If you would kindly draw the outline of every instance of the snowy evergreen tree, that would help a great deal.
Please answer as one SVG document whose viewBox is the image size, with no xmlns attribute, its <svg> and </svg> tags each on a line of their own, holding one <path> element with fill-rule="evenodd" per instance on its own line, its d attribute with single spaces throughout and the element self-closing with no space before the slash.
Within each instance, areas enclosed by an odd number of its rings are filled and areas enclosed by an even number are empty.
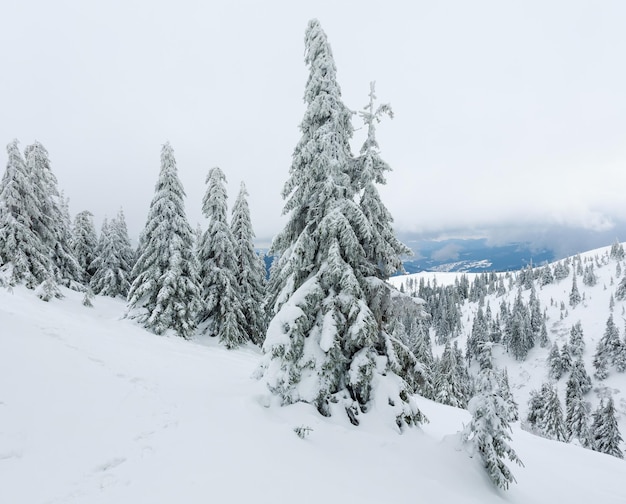
<svg viewBox="0 0 626 504">
<path fill-rule="evenodd" d="M 615 292 L 615 299 L 622 301 L 626 298 L 626 275 L 625 275 L 620 282 Z"/>
<path fill-rule="evenodd" d="M 552 269 L 549 264 L 546 264 L 541 270 L 540 280 L 539 281 L 541 286 L 544 286 L 550 284 L 554 282 L 554 277 L 552 273 Z"/>
<path fill-rule="evenodd" d="M 47 302 L 54 298 L 61 298 L 62 296 L 59 290 L 57 283 L 53 277 L 49 277 L 36 288 L 34 292 L 37 297 L 43 301 Z"/>
<path fill-rule="evenodd" d="M 618 458 L 624 458 L 624 454 L 620 448 L 620 445 L 623 440 L 616 420 L 614 402 L 611 396 L 606 403 L 602 401 L 593 415 L 593 420 L 591 428 L 591 432 L 592 440 L 591 445 L 593 450 L 611 455 Z"/>
<path fill-rule="evenodd" d="M 47 150 L 41 143 L 37 142 L 25 148 L 24 154 L 27 171 L 32 183 L 33 193 L 38 203 L 40 210 L 32 222 L 33 228 L 40 238 L 43 244 L 48 250 L 55 268 L 56 277 L 59 282 L 68 287 L 76 288 L 76 282 L 82 282 L 82 271 L 73 253 L 71 246 L 71 224 L 65 201 L 59 192 L 56 178 L 52 172 Z"/>
<path fill-rule="evenodd" d="M 612 244 L 610 252 L 610 258 L 617 261 L 620 261 L 624 259 L 625 255 L 624 249 L 622 244 L 616 239 L 616 241 Z"/>
<path fill-rule="evenodd" d="M 489 341 L 488 322 L 481 307 L 479 307 L 477 312 L 473 319 L 471 332 L 467 341 L 466 356 L 469 363 L 471 363 L 472 358 L 477 358 L 480 351 L 484 343 Z"/>
<path fill-rule="evenodd" d="M 519 290 L 510 315 L 507 320 L 506 331 L 506 343 L 513 356 L 518 360 L 524 360 L 535 342 L 535 336 L 531 324 L 531 318 L 528 307 L 524 303 L 522 297 L 521 290 Z"/>
<path fill-rule="evenodd" d="M 87 287 L 84 294 L 82 302 L 83 306 L 88 307 L 93 307 L 93 304 L 94 294 L 90 287 Z"/>
<path fill-rule="evenodd" d="M 71 247 L 75 257 L 83 273 L 82 282 L 88 284 L 95 271 L 91 266 L 96 256 L 96 250 L 98 246 L 98 239 L 93 222 L 93 214 L 87 210 L 77 213 L 72 230 Z"/>
<path fill-rule="evenodd" d="M 530 323 L 533 333 L 537 338 L 540 334 L 543 321 L 543 317 L 541 312 L 541 308 L 539 300 L 537 296 L 536 290 L 533 281 L 530 285 L 531 290 L 528 304 L 530 313 Z"/>
<path fill-rule="evenodd" d="M 622 373 L 626 371 L 626 332 L 623 340 L 621 340 L 619 345 L 616 349 L 613 358 L 613 362 L 618 372 Z"/>
<path fill-rule="evenodd" d="M 220 168 L 216 167 L 210 170 L 207 176 L 207 190 L 203 199 L 203 213 L 209 222 L 208 227 L 201 239 L 199 246 L 199 255 L 201 286 L 201 299 L 202 307 L 199 318 L 200 328 L 203 333 L 216 338 L 228 348 L 235 348 L 249 340 L 248 325 L 244 315 L 241 296 L 236 274 L 238 268 L 235 241 L 227 219 L 226 177 Z"/>
<path fill-rule="evenodd" d="M 419 364 L 417 392 L 424 397 L 430 399 L 434 399 L 435 395 L 435 386 L 434 382 L 435 376 L 434 361 L 431 342 L 428 328 L 423 320 L 412 318 L 408 332 L 409 340 L 409 347 Z"/>
<path fill-rule="evenodd" d="M 145 226 L 140 237 L 138 256 L 131 275 L 134 279 L 128 294 L 127 317 L 137 320 L 147 328 L 157 334 L 162 334 L 169 330 L 184 338 L 190 338 L 195 327 L 195 318 L 199 307 L 198 300 L 197 267 L 193 251 L 193 232 L 187 221 L 184 208 L 184 190 L 178 176 L 173 150 L 167 142 L 161 150 L 161 168 Z"/>
<path fill-rule="evenodd" d="M 555 380 L 559 380 L 563 374 L 564 370 L 562 361 L 561 357 L 561 353 L 558 346 L 556 342 L 554 342 L 551 348 L 548 358 L 549 373 L 550 377 Z"/>
<path fill-rule="evenodd" d="M 544 383 L 539 391 L 531 391 L 528 407 L 527 422 L 533 431 L 545 437 L 564 442 L 567 438 L 563 418 L 563 414 L 561 405 L 556 388 L 548 383 Z"/>
<path fill-rule="evenodd" d="M 554 277 L 557 282 L 561 281 L 569 276 L 569 264 L 565 261 L 560 261 L 556 263 L 554 270 Z"/>
<path fill-rule="evenodd" d="M 599 344 L 596 352 L 593 359 L 593 365 L 595 369 L 594 373 L 594 377 L 599 380 L 605 380 L 608 376 L 608 366 L 609 364 L 608 359 L 608 355 L 601 348 Z"/>
<path fill-rule="evenodd" d="M 501 383 L 496 372 L 492 367 L 490 357 L 480 356 L 481 368 L 477 382 L 477 394 L 469 401 L 468 408 L 473 418 L 464 433 L 464 439 L 474 445 L 475 449 L 482 459 L 486 471 L 493 483 L 500 488 L 508 489 L 510 483 L 515 482 L 514 476 L 504 462 L 505 457 L 519 465 L 523 465 L 521 461 L 509 443 L 511 439 L 511 429 L 509 423 L 509 406 L 502 393 Z M 480 352 L 490 352 L 490 344 L 483 344 Z"/>
<path fill-rule="evenodd" d="M 519 420 L 519 410 L 518 405 L 510 389 L 507 369 L 505 368 L 499 373 L 499 379 L 501 394 L 507 405 L 507 417 L 509 421 L 514 422 Z"/>
<path fill-rule="evenodd" d="M 471 396 L 469 379 L 469 375 L 465 367 L 462 356 L 455 340 L 454 345 L 447 342 L 444 351 L 440 358 L 436 364 L 435 381 L 435 396 L 434 400 L 442 404 L 463 408 L 467 406 L 468 401 Z"/>
<path fill-rule="evenodd" d="M 12 286 L 23 281 L 31 290 L 46 280 L 54 278 L 54 267 L 48 249 L 35 229 L 35 223 L 42 219 L 40 206 L 24 161 L 18 147 L 18 141 L 14 140 L 7 147 L 8 161 L 0 186 L 0 285 L 3 280 Z"/>
<path fill-rule="evenodd" d="M 565 430 L 562 407 L 555 387 L 549 387 L 547 393 L 544 397 L 544 405 L 541 425 L 543 434 L 547 437 L 559 441 L 566 441 L 567 438 Z"/>
<path fill-rule="evenodd" d="M 597 282 L 597 276 L 595 275 L 593 263 L 585 266 L 583 276 L 583 281 L 584 285 L 589 286 L 595 286 Z"/>
<path fill-rule="evenodd" d="M 590 443 L 589 418 L 588 402 L 587 404 L 579 393 L 570 397 L 566 404 L 566 411 L 565 428 L 567 440 L 577 439 L 583 447 L 589 447 Z"/>
<path fill-rule="evenodd" d="M 531 390 L 528 405 L 528 409 L 526 421 L 533 432 L 539 433 L 543 433 L 543 421 L 545 405 L 547 398 L 550 393 L 551 386 L 547 383 L 544 383 L 539 391 L 535 390 Z"/>
<path fill-rule="evenodd" d="M 592 386 L 591 378 L 589 376 L 584 366 L 584 364 L 581 358 L 580 358 L 574 362 L 572 366 L 570 377 L 568 381 L 568 390 L 569 388 L 569 383 L 572 382 L 573 386 L 579 390 L 582 395 L 587 394 L 591 390 Z"/>
<path fill-rule="evenodd" d="M 577 321 L 572 327 L 570 331 L 569 346 L 572 357 L 581 357 L 583 354 L 585 348 L 585 344 L 581 322 Z"/>
<path fill-rule="evenodd" d="M 358 415 L 368 410 L 372 400 L 393 408 L 398 426 L 419 422 L 423 418 L 411 396 L 418 364 L 412 352 L 388 332 L 385 324 L 393 303 L 389 286 L 384 282 L 386 265 L 397 264 L 398 258 L 383 256 L 372 241 L 375 236 L 388 236 L 387 230 L 372 230 L 372 223 L 356 200 L 362 184 L 349 146 L 352 133 L 351 112 L 342 102 L 331 48 L 318 20 L 311 20 L 305 33 L 305 59 L 310 71 L 305 90 L 306 111 L 301 125 L 302 137 L 295 148 L 289 176 L 282 193 L 286 201 L 284 213 L 288 214 L 288 222 L 272 243 L 272 252 L 280 257 L 272 269 L 269 288 L 268 308 L 272 317 L 263 347 L 266 357 L 263 362 L 264 378 L 270 390 L 286 404 L 302 401 L 314 404 L 323 415 L 331 415 L 331 409 L 344 409 L 353 424 L 359 424 Z M 376 396 L 375 383 L 386 382 L 385 397 Z M 384 268 L 374 272 L 374 264 Z M 378 215 L 378 224 L 386 220 Z"/>
<path fill-rule="evenodd" d="M 367 138 L 360 151 L 360 156 L 356 158 L 354 178 L 357 190 L 360 195 L 360 207 L 370 224 L 368 231 L 371 235 L 365 236 L 360 239 L 371 268 L 366 274 L 385 279 L 403 269 L 401 256 L 412 255 L 412 251 L 397 239 L 391 226 L 393 219 L 390 213 L 382 202 L 375 184 L 386 184 L 384 173 L 390 171 L 390 167 L 380 156 L 378 143 L 375 135 L 376 125 L 384 114 L 393 117 L 391 107 L 387 104 L 383 104 L 375 108 L 375 86 L 373 81 L 370 85 L 369 102 L 360 114 L 367 129 Z"/>
<path fill-rule="evenodd" d="M 573 364 L 571 373 L 566 386 L 566 414 L 565 425 L 566 437 L 569 441 L 573 438 L 578 439 L 581 444 L 586 447 L 590 444 L 589 429 L 589 410 L 587 404 L 582 397 L 591 390 L 591 380 L 586 371 L 580 358 Z"/>
<path fill-rule="evenodd" d="M 572 358 L 569 346 L 567 342 L 565 342 L 561 350 L 561 365 L 564 373 L 570 372 L 572 365 Z"/>
<path fill-rule="evenodd" d="M 572 287 L 569 298 L 569 303 L 574 309 L 581 301 L 581 296 L 577 287 L 576 274 L 574 274 L 573 277 L 572 283 Z"/>
<path fill-rule="evenodd" d="M 624 349 L 624 345 L 619 337 L 619 330 L 615 324 L 611 313 L 606 323 L 606 327 L 603 336 L 598 342 L 594 356 L 593 364 L 596 369 L 595 376 L 600 380 L 605 379 L 608 375 L 608 369 L 610 365 L 616 365 L 619 369 L 623 369 L 622 361 Z"/>
<path fill-rule="evenodd" d="M 253 240 L 255 235 L 252 226 L 247 198 L 248 194 L 244 183 L 242 181 L 240 191 L 233 207 L 231 223 L 232 236 L 234 240 L 235 274 L 242 305 L 242 311 L 246 324 L 245 331 L 251 341 L 259 345 L 263 343 L 267 326 L 263 304 L 265 293 L 265 266 L 261 257 L 255 252 Z"/>
<path fill-rule="evenodd" d="M 131 276 L 134 263 L 134 253 L 131 247 L 123 212 L 121 209 L 116 218 L 109 223 L 106 218 L 103 223 L 96 251 L 96 256 L 90 266 L 94 273 L 90 282 L 90 287 L 94 294 L 126 298 L 131 284 Z"/>
</svg>

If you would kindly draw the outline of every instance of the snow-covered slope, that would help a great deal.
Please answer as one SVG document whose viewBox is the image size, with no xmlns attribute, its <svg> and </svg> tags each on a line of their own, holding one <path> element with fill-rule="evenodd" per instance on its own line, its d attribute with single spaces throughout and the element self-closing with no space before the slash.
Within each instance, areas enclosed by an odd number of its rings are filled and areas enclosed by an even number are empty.
<svg viewBox="0 0 626 504">
<path fill-rule="evenodd" d="M 625 461 L 569 445 L 545 440 L 513 427 L 513 445 L 526 467 L 513 467 L 518 483 L 505 493 L 492 487 L 477 458 L 470 459 L 456 434 L 469 419 L 467 412 L 419 399 L 419 406 L 432 421 L 421 429 L 409 429 L 401 434 L 374 408 L 356 428 L 342 417 L 323 418 L 307 404 L 278 408 L 258 381 L 251 379 L 260 357 L 255 348 L 227 351 L 209 342 L 193 342 L 153 335 L 120 318 L 124 307 L 121 301 L 96 297 L 94 309 L 81 306 L 81 295 L 65 290 L 66 298 L 45 303 L 20 286 L 12 292 L 0 289 L 0 502 L 13 504 L 76 503 L 201 503 L 210 502 L 301 503 L 316 502 L 403 503 L 528 503 L 579 502 L 625 503 Z M 301 440 L 293 430 L 300 426 L 313 429 Z"/>
<path fill-rule="evenodd" d="M 581 276 L 577 274 L 577 287 L 583 300 L 575 307 L 570 306 L 569 300 L 573 282 L 574 268 L 570 265 L 569 275 L 563 279 L 541 287 L 539 279 L 535 281 L 536 291 L 542 310 L 546 314 L 549 343 L 547 347 L 541 349 L 538 344 L 531 350 L 524 361 L 517 361 L 500 347 L 493 351 L 498 367 L 507 368 L 511 387 L 520 408 L 521 418 L 526 416 L 530 391 L 540 389 L 542 383 L 549 381 L 548 355 L 552 344 L 556 341 L 560 349 L 569 339 L 572 326 L 579 321 L 583 329 L 585 345 L 583 361 L 588 374 L 592 377 L 593 389 L 585 397 L 594 410 L 601 398 L 613 397 L 621 433 L 626 439 L 626 373 L 618 373 L 613 366 L 607 379 L 601 381 L 593 378 L 594 367 L 592 363 L 597 344 L 605 330 L 607 320 L 612 313 L 623 342 L 626 318 L 626 300 L 621 301 L 614 299 L 613 312 L 609 307 L 611 297 L 615 292 L 626 271 L 625 262 L 610 258 L 610 247 L 603 247 L 579 255 L 583 265 L 593 265 L 597 281 L 593 286 L 585 285 Z M 461 273 L 445 272 L 424 272 L 416 274 L 394 277 L 390 282 L 398 287 L 412 277 L 417 285 L 422 277 L 425 282 L 436 280 L 439 285 L 450 285 L 460 278 Z M 493 294 L 484 297 L 485 306 L 489 304 L 494 314 L 498 312 L 502 301 L 512 306 L 518 291 L 516 279 L 518 273 L 509 273 L 514 285 L 509 289 L 509 279 L 504 280 L 508 291 L 502 296 Z M 465 348 L 466 340 L 471 332 L 473 319 L 478 309 L 478 303 L 466 302 L 462 308 L 463 333 L 458 339 L 461 348 Z M 566 373 L 556 384 L 564 409 L 566 381 L 570 373 Z M 471 285 L 478 273 L 465 273 Z M 528 302 L 531 290 L 522 290 L 523 299 Z M 575 257 L 565 259 L 573 262 Z M 618 276 L 619 268 L 623 272 Z M 626 443 L 621 448 L 626 449 Z"/>
</svg>

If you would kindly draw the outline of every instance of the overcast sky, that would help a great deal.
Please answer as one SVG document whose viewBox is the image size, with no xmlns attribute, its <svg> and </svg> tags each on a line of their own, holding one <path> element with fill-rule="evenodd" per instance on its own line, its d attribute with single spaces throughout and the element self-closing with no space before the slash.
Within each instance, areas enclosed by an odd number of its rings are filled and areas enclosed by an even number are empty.
<svg viewBox="0 0 626 504">
<path fill-rule="evenodd" d="M 144 224 L 158 173 L 161 144 L 169 140 L 175 151 L 179 172 L 187 193 L 187 215 L 193 227 L 205 224 L 200 209 L 208 169 L 219 165 L 227 176 L 230 201 L 234 201 L 241 179 L 247 183 L 254 228 L 259 239 L 270 238 L 284 225 L 280 192 L 287 177 L 304 110 L 303 95 L 306 76 L 303 41 L 307 20 L 318 17 L 331 43 L 346 106 L 358 111 L 366 104 L 370 81 L 376 80 L 379 100 L 392 103 L 396 116 L 377 128 L 382 154 L 393 170 L 382 193 L 400 231 L 414 231 L 433 236 L 491 236 L 497 239 L 516 239 L 528 232 L 550 237 L 548 230 L 618 232 L 626 219 L 626 1 L 379 1 L 163 1 L 159 0 L 57 1 L 4 0 L 0 5 L 0 61 L 3 67 L 0 82 L 0 144 L 19 138 L 22 148 L 37 139 L 47 147 L 60 187 L 70 199 L 71 215 L 88 208 L 95 214 L 97 224 L 123 206 L 131 235 L 136 238 Z M 353 152 L 358 152 L 364 131 L 356 131 Z M 0 166 L 6 166 L 6 150 L 0 150 Z"/>
</svg>

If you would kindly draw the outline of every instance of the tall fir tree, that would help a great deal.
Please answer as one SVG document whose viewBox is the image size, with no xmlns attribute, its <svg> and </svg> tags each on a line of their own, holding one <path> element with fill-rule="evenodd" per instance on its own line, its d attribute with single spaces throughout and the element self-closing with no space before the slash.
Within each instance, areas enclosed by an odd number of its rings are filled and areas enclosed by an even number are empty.
<svg viewBox="0 0 626 504">
<path fill-rule="evenodd" d="M 131 284 L 131 277 L 134 260 L 134 253 L 131 247 L 123 212 L 121 209 L 116 218 L 109 223 L 106 219 L 103 223 L 97 250 L 96 257 L 90 266 L 95 271 L 90 283 L 93 293 L 113 297 L 126 297 Z"/>
<path fill-rule="evenodd" d="M 513 355 L 517 360 L 524 360 L 528 353 L 535 343 L 535 335 L 531 323 L 531 316 L 527 305 L 523 302 L 521 289 L 519 289 L 512 308 L 511 313 L 507 320 L 506 331 L 506 340 L 509 349 Z"/>
<path fill-rule="evenodd" d="M 198 297 L 197 266 L 193 252 L 194 238 L 186 217 L 184 207 L 185 192 L 178 176 L 173 150 L 168 142 L 162 147 L 160 172 L 155 188 L 155 193 L 150 206 L 146 224 L 141 234 L 137 260 L 132 272 L 133 282 L 128 293 L 127 317 L 134 319 L 156 334 L 162 334 L 169 330 L 182 337 L 189 338 L 194 331 L 196 315 L 199 307 Z"/>
<path fill-rule="evenodd" d="M 40 205 L 25 163 L 18 146 L 19 141 L 15 140 L 7 145 L 8 162 L 0 186 L 0 282 L 12 285 L 23 282 L 30 288 L 34 288 L 46 280 L 54 277 L 54 266 L 48 250 L 36 229 L 36 223 L 42 219 Z"/>
<path fill-rule="evenodd" d="M 585 348 L 585 344 L 582 326 L 581 322 L 577 321 L 572 327 L 570 332 L 569 345 L 570 350 L 573 357 L 582 357 Z"/>
<path fill-rule="evenodd" d="M 572 281 L 572 286 L 571 291 L 569 297 L 569 303 L 571 307 L 575 308 L 581 301 L 581 296 L 577 286 L 576 273 L 574 270 Z"/>
<path fill-rule="evenodd" d="M 70 220 L 66 202 L 59 192 L 57 180 L 52 171 L 48 153 L 46 149 L 41 143 L 36 141 L 24 149 L 24 156 L 28 173 L 32 181 L 32 187 L 40 209 L 38 216 L 33 222 L 33 228 L 40 237 L 43 244 L 48 250 L 54 265 L 57 280 L 65 286 L 75 288 L 77 282 L 82 282 L 82 271 L 73 253 L 71 246 L 71 239 Z"/>
<path fill-rule="evenodd" d="M 89 211 L 85 210 L 78 213 L 75 217 L 72 232 L 71 246 L 75 257 L 82 271 L 83 275 L 82 279 L 83 283 L 88 284 L 95 271 L 91 266 L 96 256 L 96 250 L 98 247 L 98 240 L 93 221 L 93 214 Z"/>
<path fill-rule="evenodd" d="M 352 423 L 359 424 L 359 414 L 368 410 L 372 401 L 377 400 L 393 409 L 398 427 L 421 421 L 422 416 L 411 396 L 413 376 L 419 365 L 411 351 L 387 331 L 385 324 L 392 301 L 389 288 L 383 280 L 386 271 L 375 272 L 373 266 L 393 264 L 398 259 L 381 254 L 372 241 L 376 232 L 363 209 L 356 201 L 362 181 L 356 174 L 356 164 L 349 148 L 352 134 L 351 111 L 342 103 L 332 51 L 318 20 L 311 20 L 305 34 L 305 61 L 310 70 L 305 90 L 306 111 L 300 127 L 302 136 L 295 149 L 289 176 L 282 193 L 286 201 L 283 213 L 289 214 L 287 224 L 272 243 L 272 252 L 279 256 L 270 279 L 268 305 L 271 319 L 263 348 L 266 356 L 263 363 L 265 384 L 286 404 L 302 401 L 314 404 L 322 415 L 330 415 L 335 406 L 345 411 Z M 375 396 L 374 382 L 394 383 L 389 397 Z"/>
<path fill-rule="evenodd" d="M 585 370 L 582 360 L 579 358 L 573 365 L 571 373 L 566 386 L 566 413 L 565 424 L 566 438 L 569 440 L 576 437 L 583 446 L 589 446 L 590 441 L 589 432 L 589 413 L 587 404 L 582 397 L 591 390 L 591 380 Z"/>
<path fill-rule="evenodd" d="M 557 388 L 550 386 L 544 398 L 544 402 L 542 424 L 542 430 L 544 435 L 549 438 L 559 441 L 566 441 L 567 438 L 565 428 L 561 403 L 558 394 Z"/>
<path fill-rule="evenodd" d="M 254 239 L 255 235 L 252 226 L 247 197 L 248 193 L 243 181 L 240 186 L 240 190 L 232 210 L 231 229 L 234 242 L 235 276 L 241 300 L 242 310 L 246 323 L 245 332 L 253 343 L 261 345 L 265 337 L 267 325 L 263 303 L 265 295 L 266 281 L 265 266 L 263 260 L 254 250 Z"/>
<path fill-rule="evenodd" d="M 455 341 L 453 345 L 446 343 L 444 350 L 440 358 L 436 363 L 434 384 L 435 392 L 434 400 L 443 404 L 463 408 L 467 407 L 467 403 L 471 396 L 469 378 L 462 356 Z"/>
<path fill-rule="evenodd" d="M 557 344 L 555 340 L 552 346 L 548 358 L 549 372 L 550 378 L 555 380 L 559 380 L 564 373 L 563 364 L 561 357 L 561 353 Z"/>
<path fill-rule="evenodd" d="M 603 399 L 593 415 L 593 420 L 591 428 L 591 435 L 592 439 L 591 444 L 593 450 L 611 455 L 618 458 L 624 458 L 624 454 L 620 447 L 620 445 L 623 440 L 620 432 L 615 414 L 614 400 L 610 396 L 605 405 Z"/>
<path fill-rule="evenodd" d="M 235 242 L 227 218 L 226 177 L 220 168 L 216 167 L 210 170 L 207 176 L 207 190 L 203 199 L 203 214 L 209 221 L 208 227 L 202 236 L 199 246 L 199 255 L 201 286 L 201 309 L 199 319 L 201 332 L 217 338 L 228 348 L 234 348 L 246 342 L 249 338 L 247 333 L 248 325 L 245 318 L 236 274 L 237 262 Z"/>
<path fill-rule="evenodd" d="M 622 356 L 623 344 L 619 336 L 619 330 L 615 324 L 612 312 L 607 320 L 605 330 L 596 347 L 596 351 L 594 355 L 593 363 L 595 368 L 595 375 L 597 379 L 605 379 L 608 375 L 608 370 L 610 365 L 619 365 L 620 369 L 622 368 L 621 360 Z"/>
<path fill-rule="evenodd" d="M 511 440 L 510 415 L 510 406 L 505 397 L 501 386 L 502 382 L 491 363 L 491 343 L 483 343 L 480 347 L 481 354 L 478 358 L 481 368 L 477 381 L 477 394 L 469 401 L 468 408 L 473 418 L 464 432 L 464 439 L 474 445 L 476 450 L 482 459 L 486 472 L 495 485 L 506 490 L 515 479 L 511 471 L 504 461 L 505 457 L 519 465 L 523 465 L 517 454 L 509 444 Z"/>
<path fill-rule="evenodd" d="M 376 137 L 376 124 L 381 121 L 382 116 L 387 115 L 392 118 L 393 114 L 390 104 L 383 104 L 375 107 L 375 83 L 370 84 L 369 102 L 360 114 L 364 124 L 367 128 L 367 137 L 360 151 L 360 156 L 355 159 L 355 172 L 353 176 L 360 199 L 360 207 L 370 224 L 369 228 L 371 235 L 362 241 L 365 253 L 372 269 L 366 273 L 385 279 L 399 271 L 403 271 L 402 256 L 412 255 L 412 251 L 398 240 L 393 231 L 391 225 L 393 221 L 391 214 L 382 202 L 376 184 L 386 184 L 385 172 L 392 170 L 387 163 L 380 157 L 379 146 Z"/>
</svg>

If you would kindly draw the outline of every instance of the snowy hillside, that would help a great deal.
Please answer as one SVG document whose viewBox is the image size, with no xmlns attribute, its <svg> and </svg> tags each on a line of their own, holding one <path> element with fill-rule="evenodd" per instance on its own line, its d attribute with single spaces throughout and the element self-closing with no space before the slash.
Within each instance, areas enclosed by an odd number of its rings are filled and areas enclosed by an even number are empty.
<svg viewBox="0 0 626 504">
<path fill-rule="evenodd" d="M 626 499 L 624 461 L 575 446 L 542 439 L 513 426 L 513 445 L 526 467 L 512 467 L 518 482 L 506 493 L 493 487 L 477 459 L 471 459 L 456 434 L 469 419 L 468 412 L 419 399 L 419 406 L 431 420 L 421 428 L 406 429 L 402 434 L 373 408 L 356 428 L 343 416 L 324 418 L 311 405 L 276 406 L 258 381 L 251 378 L 261 355 L 253 348 L 228 351 L 210 341 L 203 342 L 156 336 L 121 318 L 123 301 L 97 296 L 92 309 L 81 306 L 82 295 L 64 289 L 65 299 L 44 303 L 30 291 L 18 286 L 14 291 L 0 290 L 0 502 L 23 504 L 225 502 L 289 503 L 296 502 L 492 503 L 499 502 L 526 503 L 581 502 L 623 503 Z M 594 326 L 592 300 L 608 307 L 608 294 L 600 286 L 587 294 L 587 305 L 571 311 L 563 323 L 555 319 L 551 338 L 560 338 L 567 321 L 583 316 L 586 334 L 592 341 L 594 328 L 601 333 L 604 316 Z M 521 393 L 534 384 L 531 368 L 540 368 L 543 348 L 509 374 Z M 544 292 L 554 297 L 567 290 L 566 281 Z M 619 389 L 624 377 L 610 377 L 606 384 Z M 296 427 L 311 428 L 301 440 L 294 431 Z"/>
<path fill-rule="evenodd" d="M 565 395 L 568 372 L 557 380 L 550 376 L 549 356 L 552 345 L 556 342 L 560 350 L 569 342 L 571 327 L 579 321 L 583 331 L 585 346 L 582 358 L 585 367 L 592 380 L 592 390 L 584 396 L 594 410 L 602 399 L 613 398 L 622 437 L 626 432 L 626 374 L 611 366 L 607 378 L 603 380 L 595 378 L 593 360 L 596 348 L 605 331 L 608 318 L 612 314 L 622 342 L 625 338 L 626 300 L 618 300 L 616 292 L 623 278 L 625 267 L 624 261 L 609 257 L 611 247 L 603 247 L 548 265 L 552 270 L 565 263 L 569 263 L 569 273 L 563 278 L 542 286 L 542 266 L 534 269 L 536 294 L 548 329 L 548 344 L 543 348 L 536 344 L 523 361 L 515 360 L 501 345 L 494 350 L 494 356 L 498 366 L 507 369 L 511 387 L 519 406 L 521 419 L 526 418 L 530 393 L 541 388 L 542 383 L 552 381 L 556 386 L 565 412 Z M 528 285 L 519 287 L 519 281 L 523 271 L 509 274 L 497 273 L 498 279 L 502 279 L 507 291 L 503 294 L 493 293 L 484 296 L 483 309 L 488 305 L 494 314 L 500 311 L 501 304 L 513 305 L 519 291 L 525 302 L 529 302 L 530 292 Z M 391 278 L 391 282 L 399 288 L 403 283 L 406 288 L 411 279 L 416 286 L 422 278 L 426 283 L 435 281 L 440 285 L 452 285 L 459 281 L 461 273 L 422 273 Z M 462 332 L 456 339 L 461 349 L 465 348 L 480 303 L 467 301 L 461 307 Z M 574 273 L 577 269 L 576 284 L 581 300 L 575 307 L 570 304 Z M 583 281 L 585 269 L 591 270 L 596 283 L 590 286 Z M 477 273 L 465 273 L 470 285 L 481 276 Z M 443 346 L 434 345 L 434 351 L 441 353 Z M 621 444 L 621 449 L 625 450 L 626 444 Z"/>
</svg>

